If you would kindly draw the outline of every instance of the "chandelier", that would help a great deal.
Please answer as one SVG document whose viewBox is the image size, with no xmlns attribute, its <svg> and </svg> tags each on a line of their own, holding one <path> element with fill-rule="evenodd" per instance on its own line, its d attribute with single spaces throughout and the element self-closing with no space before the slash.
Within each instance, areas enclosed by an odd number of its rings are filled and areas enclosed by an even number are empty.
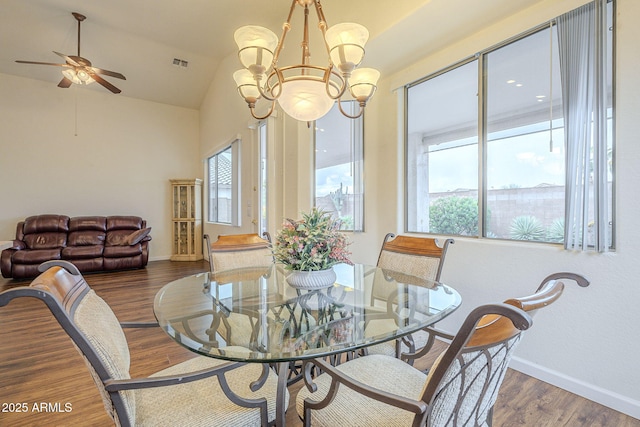
<svg viewBox="0 0 640 427">
<path fill-rule="evenodd" d="M 368 30 L 361 25 L 353 23 L 341 23 L 328 28 L 321 5 L 319 0 L 293 0 L 280 40 L 270 29 L 257 26 L 244 26 L 235 31 L 234 37 L 239 49 L 239 58 L 244 68 L 235 72 L 233 76 L 240 94 L 247 103 L 253 117 L 260 120 L 270 116 L 274 110 L 276 101 L 288 115 L 298 120 L 310 122 L 320 118 L 328 112 L 336 101 L 342 114 L 353 119 L 361 116 L 368 101 L 376 90 L 376 84 L 380 74 L 377 70 L 369 68 L 357 68 L 364 56 L 364 46 L 369 36 Z M 285 38 L 291 28 L 290 21 L 297 5 L 304 7 L 304 20 L 301 64 L 282 67 L 278 65 L 278 60 Z M 329 64 L 325 66 L 312 65 L 309 62 L 310 56 L 308 23 L 310 6 L 314 6 L 318 17 L 318 26 L 323 36 Z M 341 105 L 341 100 L 348 89 L 351 96 L 359 105 L 359 111 L 354 115 L 346 114 Z M 271 102 L 271 106 L 265 116 L 256 115 L 255 108 L 256 102 L 261 98 Z"/>
</svg>

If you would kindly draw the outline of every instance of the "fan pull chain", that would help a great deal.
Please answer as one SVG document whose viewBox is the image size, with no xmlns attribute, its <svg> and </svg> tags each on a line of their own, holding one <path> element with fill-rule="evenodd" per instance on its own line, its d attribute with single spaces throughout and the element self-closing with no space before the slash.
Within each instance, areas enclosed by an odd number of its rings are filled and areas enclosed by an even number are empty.
<svg viewBox="0 0 640 427">
<path fill-rule="evenodd" d="M 75 123 L 74 136 L 78 136 L 78 93 L 75 87 L 72 89 L 74 90 L 75 108 Z"/>
</svg>

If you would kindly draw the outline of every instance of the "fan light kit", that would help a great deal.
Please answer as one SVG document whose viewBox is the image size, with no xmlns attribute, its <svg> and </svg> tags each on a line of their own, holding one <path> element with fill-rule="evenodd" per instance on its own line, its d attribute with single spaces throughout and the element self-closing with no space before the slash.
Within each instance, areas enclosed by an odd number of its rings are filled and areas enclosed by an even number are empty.
<svg viewBox="0 0 640 427">
<path fill-rule="evenodd" d="M 361 116 L 368 101 L 374 93 L 380 73 L 376 69 L 366 68 L 357 68 L 364 57 L 364 46 L 369 36 L 368 30 L 361 25 L 353 23 L 341 23 L 328 28 L 321 5 L 319 0 L 293 0 L 280 40 L 270 29 L 257 26 L 243 26 L 236 31 L 234 37 L 239 49 L 239 58 L 244 68 L 235 72 L 233 76 L 240 94 L 246 101 L 253 117 L 259 120 L 272 115 L 276 100 L 286 113 L 297 120 L 310 122 L 318 119 L 326 114 L 337 100 L 341 114 L 353 119 Z M 290 22 L 297 4 L 304 8 L 304 22 L 302 48 L 302 64 L 282 67 L 278 66 L 278 60 L 286 36 L 291 27 Z M 309 65 L 310 55 L 308 21 L 310 5 L 315 7 L 329 62 L 327 66 Z M 341 106 L 341 99 L 346 92 L 347 86 L 352 97 L 359 103 L 360 109 L 356 115 L 348 115 Z M 257 116 L 255 110 L 256 101 L 262 97 L 272 103 L 268 112 L 263 116 Z"/>
<path fill-rule="evenodd" d="M 77 56 L 68 56 L 55 51 L 53 52 L 66 60 L 65 64 L 39 62 L 18 60 L 16 62 L 20 63 L 42 65 L 47 65 L 63 67 L 62 73 L 63 77 L 57 86 L 63 88 L 67 88 L 74 84 L 88 84 L 96 82 L 114 93 L 119 93 L 122 91 L 101 77 L 100 75 L 108 76 L 126 80 L 125 76 L 120 73 L 93 67 L 89 60 L 80 56 L 80 28 L 81 22 L 87 18 L 83 15 L 73 11 L 72 14 L 77 21 L 78 25 L 77 48 Z"/>
</svg>

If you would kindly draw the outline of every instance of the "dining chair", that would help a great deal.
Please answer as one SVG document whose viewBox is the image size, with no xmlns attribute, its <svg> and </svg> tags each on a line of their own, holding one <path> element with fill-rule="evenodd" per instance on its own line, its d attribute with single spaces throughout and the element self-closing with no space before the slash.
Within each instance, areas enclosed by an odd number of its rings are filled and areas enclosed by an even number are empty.
<svg viewBox="0 0 640 427">
<path fill-rule="evenodd" d="M 215 272 L 246 267 L 252 267 L 269 266 L 274 262 L 271 247 L 271 240 L 269 232 L 265 232 L 262 237 L 255 233 L 251 234 L 219 235 L 217 240 L 212 243 L 208 234 L 204 234 L 205 245 L 210 265 L 210 271 Z"/>
<path fill-rule="evenodd" d="M 221 274 L 235 277 L 239 274 L 244 274 L 247 268 L 257 268 L 258 273 L 262 274 L 261 268 L 272 266 L 275 261 L 271 248 L 271 237 L 268 232 L 264 232 L 262 237 L 256 234 L 219 235 L 217 241 L 211 243 L 209 235 L 205 234 L 204 238 L 210 264 L 210 269 L 218 279 Z M 216 326 L 216 332 L 225 338 L 228 344 L 250 348 L 255 341 L 254 337 L 258 334 L 258 313 L 244 310 L 242 313 L 232 312 L 220 317 L 220 321 Z M 292 362 L 289 367 L 289 374 L 288 383 L 290 384 L 301 379 L 300 365 Z M 268 312 L 269 320 L 278 323 L 274 318 L 278 317 L 277 313 Z M 250 334 L 231 333 L 235 331 L 254 331 Z"/>
<path fill-rule="evenodd" d="M 446 239 L 441 242 L 436 238 L 415 237 L 388 233 L 384 238 L 377 262 L 377 266 L 383 269 L 384 275 L 394 279 L 399 282 L 413 282 L 415 278 L 426 279 L 425 283 L 429 281 L 439 281 L 449 245 L 454 243 L 453 239 Z M 400 358 L 412 364 L 418 352 L 428 352 L 435 341 L 435 332 L 433 328 L 429 327 L 405 337 L 370 347 L 365 351 L 369 354 L 385 354 Z M 377 329 L 384 329 L 384 322 L 380 322 L 378 326 L 372 325 L 367 329 L 373 334 L 377 333 Z M 387 295 L 377 295 L 374 288 L 373 297 L 378 297 L 383 300 L 387 298 Z"/>
<path fill-rule="evenodd" d="M 265 426 L 274 421 L 277 377 L 266 365 L 227 362 L 202 356 L 198 356 L 143 378 L 130 378 L 130 354 L 123 327 L 155 327 L 158 323 L 120 323 L 107 303 L 93 291 L 74 265 L 63 261 L 52 261 L 41 266 L 42 273 L 28 286 L 14 288 L 0 293 L 0 307 L 19 297 L 33 297 L 43 301 L 81 354 L 101 395 L 106 411 L 116 425 L 128 426 L 207 425 L 260 425 Z"/>
<path fill-rule="evenodd" d="M 220 275 L 229 275 L 236 278 L 238 274 L 247 274 L 245 268 L 255 268 L 258 275 L 262 275 L 264 269 L 271 266 L 274 261 L 271 249 L 271 240 L 269 232 L 265 232 L 262 238 L 256 233 L 228 235 L 219 235 L 217 240 L 212 243 L 208 234 L 204 234 L 205 245 L 210 265 L 210 269 L 220 280 Z M 232 312 L 220 318 L 221 322 L 216 327 L 217 333 L 224 337 L 228 345 L 237 345 L 249 348 L 253 337 L 246 334 L 239 336 L 237 332 L 232 336 L 231 331 L 247 331 L 254 330 L 256 325 L 255 313 L 250 312 L 242 314 Z M 246 327 L 239 327 L 238 323 L 244 323 Z"/>
<path fill-rule="evenodd" d="M 522 337 L 521 333 L 532 325 L 531 311 L 548 306 L 559 298 L 565 288 L 562 282 L 555 280 L 548 282 L 537 292 L 529 297 L 509 299 L 508 303 L 484 305 L 477 308 L 469 314 L 451 343 L 438 358 L 427 374 L 397 358 L 381 354 L 369 355 L 353 359 L 334 367 L 322 360 L 307 361 L 305 365 L 305 386 L 297 393 L 296 410 L 306 426 L 332 426 L 337 425 L 366 426 L 491 426 L 493 407 L 513 352 Z M 319 368 L 323 373 L 313 379 L 309 373 Z"/>
</svg>

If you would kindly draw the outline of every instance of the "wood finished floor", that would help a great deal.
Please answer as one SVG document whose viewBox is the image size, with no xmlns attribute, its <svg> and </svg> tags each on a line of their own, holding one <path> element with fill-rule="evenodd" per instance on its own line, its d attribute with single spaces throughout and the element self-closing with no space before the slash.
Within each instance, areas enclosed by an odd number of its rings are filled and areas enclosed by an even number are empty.
<svg viewBox="0 0 640 427">
<path fill-rule="evenodd" d="M 0 309 L 0 426 L 108 426 L 113 424 L 105 412 L 99 395 L 80 356 L 45 306 L 39 300 L 22 298 Z M 640 421 L 510 369 L 504 382 L 494 412 L 494 426 L 525 426 L 540 427 L 575 426 L 640 427 Z M 153 321 L 153 298 L 159 287 L 174 279 L 207 270 L 207 262 L 182 262 L 157 261 L 149 263 L 146 269 L 122 272 L 87 274 L 85 280 L 110 304 L 120 321 Z M 190 352 L 176 344 L 158 328 L 126 331 L 131 351 L 131 376 L 144 376 L 195 356 Z M 289 426 L 301 426 L 294 405 L 294 395 L 303 384 L 297 383 L 290 387 L 292 397 L 286 420 Z M 0 291 L 30 282 L 0 279 Z M 418 368 L 427 368 L 432 362 L 432 357 L 427 356 L 416 363 Z"/>
</svg>

